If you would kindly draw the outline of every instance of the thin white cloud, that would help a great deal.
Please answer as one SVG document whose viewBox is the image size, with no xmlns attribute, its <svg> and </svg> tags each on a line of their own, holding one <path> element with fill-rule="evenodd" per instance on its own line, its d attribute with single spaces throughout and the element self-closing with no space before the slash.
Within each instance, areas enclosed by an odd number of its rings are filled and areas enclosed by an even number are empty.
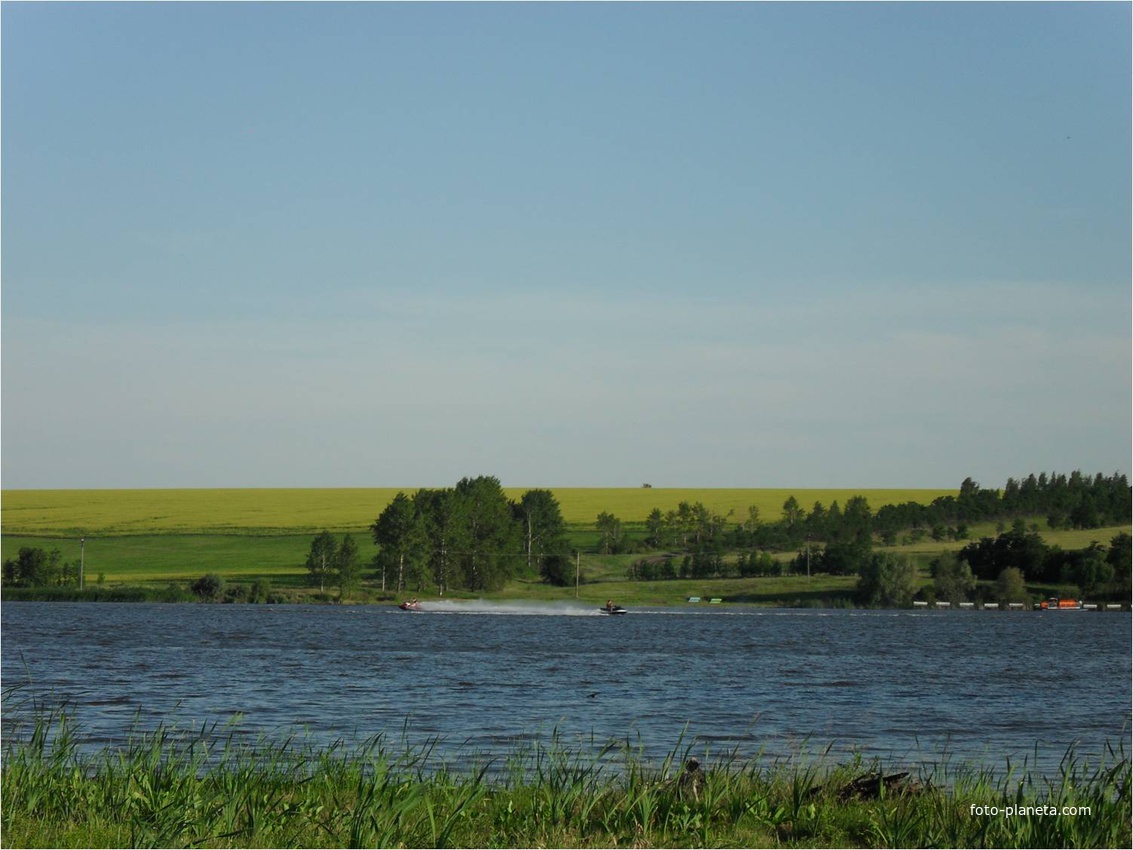
<svg viewBox="0 0 1133 850">
<path fill-rule="evenodd" d="M 654 479 L 694 485 L 948 485 L 974 472 L 991 482 L 1051 465 L 1127 469 L 1130 420 L 1129 331 L 1118 320 L 1126 295 L 1008 284 L 963 290 L 837 292 L 816 308 L 811 297 L 669 298 L 643 301 L 574 293 L 447 297 L 387 295 L 345 318 L 318 317 L 195 323 L 93 325 L 6 319 L 4 343 L 4 486 L 125 486 L 191 484 L 338 484 L 431 483 L 478 457 L 478 469 L 537 484 L 610 484 Z M 1091 332 L 1059 333 L 1060 319 Z"/>
</svg>

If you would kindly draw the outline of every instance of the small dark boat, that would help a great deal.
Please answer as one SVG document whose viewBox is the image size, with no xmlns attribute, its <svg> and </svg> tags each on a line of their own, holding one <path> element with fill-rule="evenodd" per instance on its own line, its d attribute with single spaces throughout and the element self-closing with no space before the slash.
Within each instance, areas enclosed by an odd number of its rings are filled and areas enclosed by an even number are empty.
<svg viewBox="0 0 1133 850">
<path fill-rule="evenodd" d="M 420 611 L 421 609 L 419 604 L 416 600 L 403 602 L 398 606 L 401 610 L 412 611 Z"/>
<path fill-rule="evenodd" d="M 610 615 L 619 615 L 628 613 L 626 608 L 619 606 L 612 606 L 610 607 L 602 607 L 598 609 L 599 613 Z"/>
</svg>

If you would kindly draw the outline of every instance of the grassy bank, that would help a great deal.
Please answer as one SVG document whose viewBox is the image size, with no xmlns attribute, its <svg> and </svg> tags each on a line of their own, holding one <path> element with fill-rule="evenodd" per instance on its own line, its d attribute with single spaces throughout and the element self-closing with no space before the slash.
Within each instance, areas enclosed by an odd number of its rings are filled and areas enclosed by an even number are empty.
<svg viewBox="0 0 1133 850">
<path fill-rule="evenodd" d="M 9 847 L 540 847 L 935 847 L 1130 847 L 1130 761 L 1122 749 L 1096 765 L 1069 754 L 1054 781 L 1011 770 L 1004 774 L 947 765 L 888 784 L 871 779 L 880 766 L 857 760 L 840 764 L 804 758 L 788 763 L 744 762 L 679 746 L 660 764 L 645 763 L 634 750 L 615 744 L 587 753 L 538 742 L 501 760 L 475 755 L 459 766 L 434 762 L 429 749 L 399 750 L 379 738 L 351 750 L 341 746 L 318 750 L 292 742 L 245 747 L 211 734 L 180 734 L 163 729 L 136 739 L 123 750 L 82 756 L 74 733 L 60 715 L 40 722 L 26 744 L 6 744 L 2 772 L 2 842 Z M 703 768 L 682 781 L 687 759 L 699 755 Z"/>
</svg>

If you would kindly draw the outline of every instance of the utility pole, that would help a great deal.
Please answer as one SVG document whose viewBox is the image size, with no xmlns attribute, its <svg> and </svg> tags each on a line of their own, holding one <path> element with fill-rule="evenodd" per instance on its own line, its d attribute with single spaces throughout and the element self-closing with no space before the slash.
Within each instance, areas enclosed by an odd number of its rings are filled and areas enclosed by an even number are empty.
<svg viewBox="0 0 1133 850">
<path fill-rule="evenodd" d="M 85 550 L 85 536 L 80 539 L 80 567 L 79 578 L 80 590 L 82 590 L 84 586 L 84 572 Z"/>
<path fill-rule="evenodd" d="M 576 600 L 579 596 L 579 588 L 580 566 L 580 551 L 576 549 Z"/>
<path fill-rule="evenodd" d="M 808 532 L 806 540 L 806 549 L 807 571 L 807 577 L 809 582 L 810 576 L 810 535 Z"/>
</svg>

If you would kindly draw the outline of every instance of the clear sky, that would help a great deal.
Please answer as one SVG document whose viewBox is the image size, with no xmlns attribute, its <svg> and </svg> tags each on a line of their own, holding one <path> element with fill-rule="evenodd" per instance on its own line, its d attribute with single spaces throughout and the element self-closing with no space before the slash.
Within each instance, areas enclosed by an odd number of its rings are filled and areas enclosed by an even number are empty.
<svg viewBox="0 0 1133 850">
<path fill-rule="evenodd" d="M 494 474 L 507 486 L 957 487 L 968 475 L 988 488 L 1035 471 L 1131 471 L 1131 4 L 74 4 L 2 3 L 2 487 L 444 486 L 467 475 Z"/>
</svg>

